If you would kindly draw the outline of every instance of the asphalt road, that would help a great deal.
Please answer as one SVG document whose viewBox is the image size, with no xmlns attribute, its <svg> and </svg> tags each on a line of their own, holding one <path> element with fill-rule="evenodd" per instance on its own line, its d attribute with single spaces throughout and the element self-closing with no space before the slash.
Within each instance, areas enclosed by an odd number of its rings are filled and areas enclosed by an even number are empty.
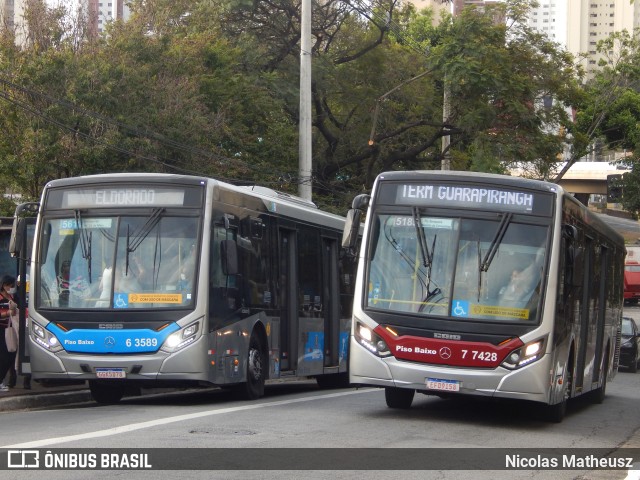
<svg viewBox="0 0 640 480">
<path fill-rule="evenodd" d="M 455 455 L 456 449 L 519 448 L 534 454 L 548 448 L 561 449 L 585 448 L 614 450 L 630 443 L 640 448 L 636 436 L 640 423 L 637 408 L 640 375 L 621 371 L 609 385 L 606 401 L 598 406 L 583 398 L 573 402 L 563 424 L 548 423 L 535 405 L 517 402 L 497 402 L 467 398 L 445 399 L 417 395 L 411 410 L 391 410 L 386 407 L 383 391 L 375 389 L 320 390 L 312 380 L 270 385 L 263 400 L 252 402 L 237 401 L 225 391 L 213 390 L 129 399 L 118 405 L 104 406 L 88 403 L 40 411 L 8 412 L 0 415 L 3 435 L 0 449 L 39 449 L 43 451 L 90 452 L 96 448 L 125 448 L 135 452 L 145 448 L 162 449 L 162 455 L 174 456 L 181 467 L 188 468 L 192 452 L 215 456 L 221 447 L 245 454 L 242 470 L 209 471 L 165 470 L 145 472 L 101 471 L 46 471 L 46 480 L 92 478 L 151 478 L 155 480 L 181 478 L 252 478 L 297 479 L 301 478 L 380 479 L 392 477 L 407 479 L 455 479 L 460 478 L 501 479 L 625 479 L 627 471 L 555 470 L 532 469 L 484 471 L 481 464 L 473 471 L 348 470 L 337 465 L 325 465 L 326 470 L 304 470 L 304 461 L 299 462 L 300 470 L 265 471 L 268 461 L 255 458 L 257 449 L 274 448 L 281 454 L 300 454 L 295 448 L 305 448 L 308 455 L 322 456 L 325 448 L 403 449 L 446 448 L 445 455 Z M 375 461 L 375 449 L 353 452 L 360 459 Z M 11 478 L 38 478 L 44 472 L 12 472 Z M 460 465 L 465 465 L 469 450 L 458 450 Z"/>
</svg>

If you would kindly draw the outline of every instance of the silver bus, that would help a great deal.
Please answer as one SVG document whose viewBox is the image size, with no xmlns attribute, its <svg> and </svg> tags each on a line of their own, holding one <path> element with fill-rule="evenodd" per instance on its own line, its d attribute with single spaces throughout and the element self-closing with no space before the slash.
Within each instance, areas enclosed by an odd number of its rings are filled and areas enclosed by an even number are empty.
<svg viewBox="0 0 640 480">
<path fill-rule="evenodd" d="M 128 387 L 228 386 L 251 400 L 263 396 L 265 380 L 287 377 L 315 377 L 321 386 L 347 385 L 347 350 L 356 262 L 340 248 L 344 218 L 319 210 L 313 203 L 265 188 L 232 185 L 209 178 L 161 174 L 104 174 L 51 181 L 45 186 L 39 204 L 18 206 L 17 212 L 38 211 L 31 267 L 28 316 L 30 368 L 34 381 L 59 382 L 88 381 L 94 400 L 103 403 L 118 403 Z M 20 245 L 25 223 L 22 215 L 16 214 L 12 245 Z"/>
<path fill-rule="evenodd" d="M 350 341 L 350 383 L 384 387 L 387 405 L 392 408 L 410 408 L 415 392 L 443 396 L 464 394 L 540 402 L 553 421 L 562 421 L 569 398 L 589 393 L 596 402 L 603 401 L 607 382 L 617 373 L 620 344 L 620 329 L 623 301 L 623 271 L 625 251 L 623 238 L 556 184 L 499 175 L 445 171 L 384 172 L 377 177 L 371 194 L 356 197 L 347 218 L 342 246 L 357 249 L 357 232 L 363 212 L 367 214 L 360 248 Z"/>
</svg>

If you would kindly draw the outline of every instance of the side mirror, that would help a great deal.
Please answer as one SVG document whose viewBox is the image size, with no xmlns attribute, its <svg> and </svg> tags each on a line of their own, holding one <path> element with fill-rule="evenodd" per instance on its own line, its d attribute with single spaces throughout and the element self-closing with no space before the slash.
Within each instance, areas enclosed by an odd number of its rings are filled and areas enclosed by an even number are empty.
<svg viewBox="0 0 640 480">
<path fill-rule="evenodd" d="M 359 233 L 362 211 L 357 209 L 350 209 L 347 214 L 342 237 L 342 247 L 345 248 L 351 249 L 355 248 Z"/>
<path fill-rule="evenodd" d="M 578 236 L 578 232 L 577 228 L 573 225 L 565 224 L 563 227 L 562 233 L 565 238 L 571 240 L 569 241 L 573 241 L 577 240 Z"/>
<path fill-rule="evenodd" d="M 364 210 L 368 208 L 371 196 L 367 194 L 361 194 L 356 196 L 352 202 L 352 208 L 348 211 L 343 232 L 342 243 L 342 247 L 348 249 L 354 249 L 358 240 L 360 230 L 362 214 Z"/>
<path fill-rule="evenodd" d="M 14 222 L 12 228 L 9 246 L 9 252 L 12 257 L 20 256 L 24 243 L 26 232 L 27 223 L 25 218 L 18 217 L 14 218 Z"/>
<path fill-rule="evenodd" d="M 237 246 L 234 240 L 222 240 L 220 244 L 221 256 L 221 267 L 224 275 L 234 275 L 238 274 L 238 269 Z"/>
</svg>

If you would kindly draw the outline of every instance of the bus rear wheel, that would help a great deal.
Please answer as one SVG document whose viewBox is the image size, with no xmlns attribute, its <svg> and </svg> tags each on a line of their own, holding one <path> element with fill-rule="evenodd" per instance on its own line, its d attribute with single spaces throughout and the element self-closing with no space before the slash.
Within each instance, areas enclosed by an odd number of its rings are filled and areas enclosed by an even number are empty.
<svg viewBox="0 0 640 480">
<path fill-rule="evenodd" d="M 602 381 L 602 385 L 598 388 L 591 392 L 591 397 L 593 402 L 597 404 L 601 404 L 604 402 L 606 394 L 607 379 L 608 365 L 608 351 L 607 351 L 604 362 L 604 364 L 601 369 L 603 378 Z"/>
<path fill-rule="evenodd" d="M 89 381 L 89 386 L 92 397 L 97 403 L 104 404 L 116 404 L 121 400 L 125 392 L 125 385 L 120 383 L 111 382 Z"/>
<path fill-rule="evenodd" d="M 409 409 L 412 403 L 415 394 L 415 390 L 411 389 L 407 389 L 394 387 L 385 387 L 385 399 L 388 407 L 398 409 Z"/>
</svg>

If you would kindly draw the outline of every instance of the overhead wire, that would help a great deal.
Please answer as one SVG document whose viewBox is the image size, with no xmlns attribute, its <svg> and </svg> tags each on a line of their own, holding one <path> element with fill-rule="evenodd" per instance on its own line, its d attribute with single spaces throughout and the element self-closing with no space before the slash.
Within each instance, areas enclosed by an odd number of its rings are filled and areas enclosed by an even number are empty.
<svg viewBox="0 0 640 480">
<path fill-rule="evenodd" d="M 86 116 L 117 127 L 141 138 L 150 138 L 175 149 L 214 160 L 223 164 L 234 164 L 248 169 L 256 173 L 277 176 L 278 180 L 262 182 L 266 184 L 274 184 L 293 183 L 299 185 L 308 183 L 323 184 L 316 177 L 301 179 L 288 172 L 275 172 L 257 168 L 253 165 L 237 158 L 230 158 L 199 148 L 184 144 L 147 129 L 142 130 L 96 112 L 64 99 L 60 99 L 19 85 L 7 79 L 4 75 L 0 75 L 0 84 L 23 93 L 27 97 L 40 99 L 58 105 Z M 154 163 L 177 172 L 199 175 L 202 173 L 179 166 L 166 159 L 149 157 L 103 141 L 46 115 L 37 109 L 1 91 L 0 97 L 26 111 L 61 129 L 123 154 L 145 161 Z M 367 6 L 362 0 L 346 0 L 344 1 L 372 22 L 382 24 L 388 30 L 392 32 L 408 46 L 422 55 L 426 55 L 424 50 L 417 47 L 414 42 L 403 33 L 401 27 L 393 20 L 388 17 L 384 17 L 371 6 Z M 235 183 L 248 183 L 239 179 L 219 177 L 224 180 Z M 328 188 L 336 189 L 336 185 L 322 185 Z"/>
<path fill-rule="evenodd" d="M 292 176 L 289 172 L 276 172 L 272 170 L 260 169 L 240 159 L 227 157 L 181 143 L 146 129 L 144 131 L 88 109 L 67 100 L 63 100 L 16 84 L 0 74 L 0 83 L 10 88 L 21 92 L 31 98 L 36 98 L 60 105 L 70 110 L 81 113 L 86 116 L 118 127 L 131 133 L 140 138 L 150 138 L 173 148 L 228 164 L 233 163 L 237 166 L 241 166 L 251 170 L 256 173 L 280 177 Z M 50 117 L 44 114 L 40 110 L 5 93 L 0 90 L 1 97 L 28 112 L 61 129 L 77 135 L 118 152 L 129 155 L 138 159 L 155 163 L 175 171 L 195 175 L 200 175 L 203 173 L 182 167 L 166 159 L 160 160 L 150 157 L 110 144 Z M 246 183 L 248 181 L 226 177 L 218 177 L 224 180 L 235 183 Z M 263 182 L 271 184 L 282 184 L 280 180 L 269 182 Z"/>
</svg>

